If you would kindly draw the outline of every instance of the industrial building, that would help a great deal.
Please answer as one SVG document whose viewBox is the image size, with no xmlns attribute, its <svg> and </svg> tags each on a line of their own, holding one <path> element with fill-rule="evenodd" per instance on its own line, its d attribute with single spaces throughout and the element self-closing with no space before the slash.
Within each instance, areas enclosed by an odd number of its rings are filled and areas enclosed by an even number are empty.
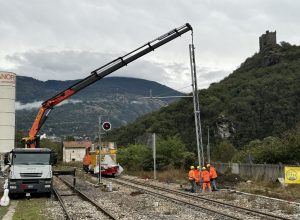
<svg viewBox="0 0 300 220">
<path fill-rule="evenodd" d="M 16 73 L 0 71 L 0 127 L 0 153 L 2 154 L 9 151 L 13 149 L 15 145 L 15 110 L 16 88 Z"/>
<path fill-rule="evenodd" d="M 73 161 L 74 162 L 78 161 L 82 162 L 86 152 L 86 149 L 91 147 L 92 146 L 92 142 L 90 141 L 86 141 L 64 141 L 63 144 L 63 162 L 69 162 Z"/>
</svg>

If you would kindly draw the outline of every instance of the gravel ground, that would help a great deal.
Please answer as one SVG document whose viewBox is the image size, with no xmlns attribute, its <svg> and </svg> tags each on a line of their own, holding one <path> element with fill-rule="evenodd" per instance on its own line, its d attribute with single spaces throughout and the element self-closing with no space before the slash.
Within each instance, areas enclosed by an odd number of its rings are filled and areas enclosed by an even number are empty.
<svg viewBox="0 0 300 220">
<path fill-rule="evenodd" d="M 203 219 L 220 219 L 220 216 L 214 216 L 211 214 L 204 213 L 199 210 L 196 210 L 188 206 L 177 203 L 153 196 L 138 190 L 133 189 L 115 184 L 114 187 L 114 191 L 108 192 L 101 190 L 101 188 L 95 188 L 89 184 L 82 180 L 77 180 L 78 184 L 78 188 L 81 190 L 87 187 L 86 192 L 90 194 L 94 198 L 103 206 L 110 210 L 112 212 L 116 214 L 119 219 L 129 220 L 142 219 L 144 220 L 149 219 L 153 220 L 154 219 L 196 219 L 200 218 Z M 105 184 L 113 180 L 107 179 L 103 179 L 103 183 Z"/>
<path fill-rule="evenodd" d="M 284 217 L 292 219 L 300 219 L 300 205 L 290 204 L 287 202 L 282 202 L 260 197 L 250 196 L 229 192 L 224 191 L 222 192 L 218 192 L 218 194 L 213 194 L 206 197 L 211 198 L 220 201 L 225 201 L 231 204 L 239 206 L 264 212 L 271 213 L 275 215 Z"/>
<path fill-rule="evenodd" d="M 63 196 L 62 198 L 67 209 L 70 215 L 74 220 L 79 219 L 77 220 L 94 219 L 101 219 L 106 220 L 104 219 L 109 219 L 107 216 L 100 211 L 97 210 L 97 208 L 88 202 L 83 200 L 79 197 L 73 194 L 72 190 L 68 189 L 70 188 L 57 179 L 54 179 L 54 184 L 59 194 L 67 195 L 69 196 Z M 55 210 L 51 210 L 52 213 Z"/>
<path fill-rule="evenodd" d="M 84 178 L 77 177 L 77 188 L 83 191 L 105 208 L 116 215 L 118 219 L 125 220 L 133 220 L 138 219 L 142 220 L 153 219 L 211 219 L 219 219 L 221 217 L 180 203 L 174 202 L 145 193 L 145 192 L 113 183 L 113 192 L 104 191 L 102 187 L 96 188 L 91 184 L 87 182 Z M 212 192 L 214 193 L 197 194 L 201 196 L 240 206 L 251 209 L 255 209 L 264 212 L 270 212 L 273 214 L 291 219 L 300 219 L 300 206 L 258 197 L 245 195 L 224 191 Z M 103 214 L 96 210 L 90 203 L 80 200 L 75 196 L 65 196 L 67 204 L 75 214 L 75 219 L 108 219 Z M 47 201 L 45 209 L 45 215 L 50 219 L 65 219 L 63 211 L 58 201 L 53 197 Z M 172 183 L 165 183 L 152 180 L 142 179 L 133 176 L 123 175 L 123 177 L 132 179 L 158 186 L 187 192 L 190 187 L 189 185 L 180 185 Z M 58 189 L 64 190 L 64 194 L 72 193 L 65 185 L 60 183 Z M 104 185 L 114 181 L 110 179 L 103 178 Z M 97 178 L 92 177 L 87 178 L 97 182 Z M 69 182 L 73 182 L 70 176 L 65 178 L 69 178 Z M 3 181 L 0 179 L 1 186 Z M 256 218 L 247 218 L 251 220 Z M 228 211 L 232 214 L 234 212 Z"/>
<path fill-rule="evenodd" d="M 292 219 L 300 219 L 300 205 L 290 204 L 287 202 L 282 202 L 254 196 L 250 196 L 224 191 L 217 191 L 219 192 L 207 193 L 204 194 L 200 193 L 198 195 L 208 198 L 214 199 L 219 201 L 224 202 L 243 207 L 269 213 L 280 216 Z M 162 187 L 166 187 L 170 189 L 173 189 L 185 191 L 191 187 L 189 185 L 185 185 L 181 186 L 177 184 L 168 183 L 164 183 L 152 180 L 138 178 L 132 176 L 124 175 L 123 177 L 140 181 L 144 183 L 146 182 L 150 184 Z"/>
<path fill-rule="evenodd" d="M 251 214 L 245 213 L 246 212 L 241 212 L 231 208 L 225 207 L 222 205 L 217 205 L 215 204 L 211 205 L 210 203 L 203 201 L 200 200 L 196 198 L 194 199 L 184 197 L 176 194 L 165 192 L 160 191 L 160 193 L 176 199 L 180 199 L 182 201 L 188 202 L 192 202 L 193 204 L 198 205 L 201 207 L 213 210 L 232 216 L 237 217 L 241 219 L 260 219 L 259 217 L 255 217 Z M 149 189 L 149 188 L 144 186 L 139 186 L 139 187 L 150 190 Z M 157 191 L 152 189 L 151 189 L 151 191 Z M 219 220 L 221 218 L 221 216 L 219 216 Z M 214 215 L 218 215 L 216 214 L 211 214 Z M 222 216 L 223 219 L 225 217 L 223 216 Z M 193 209 L 197 209 L 199 208 L 195 208 Z M 205 211 L 203 212 L 207 212 L 209 211 Z"/>
<path fill-rule="evenodd" d="M 64 213 L 62 208 L 59 202 L 52 196 L 46 203 L 45 212 L 45 216 L 47 216 L 47 218 L 52 219 L 62 220 L 65 219 Z"/>
</svg>

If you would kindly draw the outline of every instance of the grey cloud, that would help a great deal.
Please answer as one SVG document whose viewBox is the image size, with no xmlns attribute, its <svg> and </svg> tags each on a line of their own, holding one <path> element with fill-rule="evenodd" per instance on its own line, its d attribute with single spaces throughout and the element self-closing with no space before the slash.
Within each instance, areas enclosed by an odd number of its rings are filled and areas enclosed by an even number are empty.
<svg viewBox="0 0 300 220">
<path fill-rule="evenodd" d="M 17 101 L 16 100 L 15 105 L 16 110 L 27 110 L 39 108 L 42 105 L 40 104 L 44 101 L 37 101 L 29 103 L 27 103 L 23 104 Z"/>
<path fill-rule="evenodd" d="M 32 52 L 19 53 L 7 56 L 6 59 L 14 64 L 16 67 L 13 71 L 20 75 L 32 76 L 34 73 L 38 79 L 46 80 L 49 79 L 58 79 L 65 80 L 83 78 L 85 77 L 93 70 L 120 56 L 119 54 L 108 54 L 84 51 L 61 51 L 57 52 L 37 51 L 30 51 Z M 170 79 L 169 75 L 160 64 L 141 59 L 123 68 L 112 74 L 113 75 L 118 76 L 142 78 L 155 81 L 159 81 L 163 83 L 168 83 Z"/>
<path fill-rule="evenodd" d="M 230 73 L 233 69 L 258 50 L 258 37 L 267 30 L 277 30 L 278 41 L 287 41 L 293 44 L 300 44 L 299 14 L 300 1 L 288 0 L 254 0 L 239 1 L 235 0 L 193 0 L 189 1 L 179 0 L 130 0 L 115 1 L 93 0 L 86 1 L 78 0 L 68 0 L 36 1 L 0 0 L 0 31 L 1 35 L 0 48 L 0 68 L 44 80 L 49 79 L 65 80 L 85 77 L 92 70 L 121 55 L 119 51 L 130 51 L 142 44 L 166 32 L 187 22 L 191 23 L 194 28 L 194 41 L 196 48 L 196 59 L 201 81 L 199 85 L 204 87 Z M 113 74 L 124 76 L 139 77 L 156 81 L 177 88 L 190 84 L 189 56 L 187 52 L 190 36 L 186 35 L 165 46 L 153 55 L 148 56 Z"/>
<path fill-rule="evenodd" d="M 223 79 L 223 78 L 229 74 L 229 72 L 228 71 L 212 69 L 210 68 L 199 68 L 197 76 L 198 76 L 197 83 L 198 81 L 198 87 L 201 88 L 207 88 L 210 84 L 214 82 L 218 82 Z"/>
<path fill-rule="evenodd" d="M 29 103 L 26 103 L 24 104 L 20 102 L 16 101 L 15 104 L 16 111 L 17 110 L 27 110 L 36 109 L 41 107 L 41 104 L 45 101 L 37 101 Z M 82 102 L 81 100 L 73 99 L 69 99 L 71 100 L 66 100 L 60 103 L 58 106 L 59 106 L 66 104 L 70 104 L 68 103 L 74 104 Z"/>
<path fill-rule="evenodd" d="M 29 51 L 31 52 L 19 53 L 7 56 L 6 59 L 10 62 L 14 63 L 16 67 L 13 71 L 20 75 L 32 76 L 32 75 L 39 79 L 44 80 L 52 79 L 57 80 L 63 80 L 78 79 L 86 77 L 93 70 L 120 56 L 119 54 L 108 54 L 84 51 L 61 51 L 57 52 L 39 51 Z M 173 88 L 178 89 L 191 84 L 191 80 L 189 63 L 162 63 L 140 59 L 115 72 L 110 76 L 120 76 L 141 78 L 159 82 Z M 201 87 L 207 87 L 210 81 L 218 79 L 222 76 L 224 76 L 223 72 L 211 71 L 209 67 L 203 67 L 198 69 L 198 74 L 201 78 Z M 189 87 L 186 91 L 190 91 Z"/>
<path fill-rule="evenodd" d="M 20 75 L 24 75 L 31 76 L 36 73 L 36 78 L 43 80 L 51 79 L 62 80 L 76 79 L 85 77 L 93 70 L 101 66 L 113 56 L 111 54 L 107 54 L 97 53 L 85 51 L 57 51 L 53 52 L 45 51 L 29 51 L 24 53 L 18 53 L 11 55 L 6 56 L 6 58 L 9 62 L 13 63 L 16 67 L 13 71 Z"/>
</svg>

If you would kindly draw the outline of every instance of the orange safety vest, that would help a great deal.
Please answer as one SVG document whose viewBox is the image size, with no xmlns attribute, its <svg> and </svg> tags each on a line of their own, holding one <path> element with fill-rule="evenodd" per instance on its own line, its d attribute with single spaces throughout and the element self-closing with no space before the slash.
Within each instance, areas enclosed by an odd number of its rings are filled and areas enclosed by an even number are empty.
<svg viewBox="0 0 300 220">
<path fill-rule="evenodd" d="M 200 180 L 200 170 L 196 169 L 195 171 L 194 169 L 195 182 L 199 182 Z"/>
<path fill-rule="evenodd" d="M 210 174 L 207 170 L 203 170 L 202 173 L 202 178 L 204 183 L 210 182 Z"/>
<path fill-rule="evenodd" d="M 217 178 L 217 173 L 215 168 L 211 166 L 209 171 L 210 175 L 210 178 L 213 179 Z"/>
<path fill-rule="evenodd" d="M 188 174 L 189 180 L 194 180 L 195 178 L 194 170 L 190 170 Z"/>
<path fill-rule="evenodd" d="M 91 156 L 88 154 L 87 153 L 84 157 L 83 162 L 84 165 L 90 165 L 91 163 Z"/>
</svg>

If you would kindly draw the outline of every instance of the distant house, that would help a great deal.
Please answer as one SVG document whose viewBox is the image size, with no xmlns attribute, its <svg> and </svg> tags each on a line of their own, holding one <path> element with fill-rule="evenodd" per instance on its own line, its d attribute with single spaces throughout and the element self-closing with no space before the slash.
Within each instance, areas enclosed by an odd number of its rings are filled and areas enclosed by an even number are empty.
<svg viewBox="0 0 300 220">
<path fill-rule="evenodd" d="M 64 162 L 79 161 L 81 162 L 82 161 L 85 154 L 86 148 L 91 147 L 92 143 L 91 141 L 84 140 L 82 141 L 64 141 L 63 144 L 63 160 Z"/>
</svg>

